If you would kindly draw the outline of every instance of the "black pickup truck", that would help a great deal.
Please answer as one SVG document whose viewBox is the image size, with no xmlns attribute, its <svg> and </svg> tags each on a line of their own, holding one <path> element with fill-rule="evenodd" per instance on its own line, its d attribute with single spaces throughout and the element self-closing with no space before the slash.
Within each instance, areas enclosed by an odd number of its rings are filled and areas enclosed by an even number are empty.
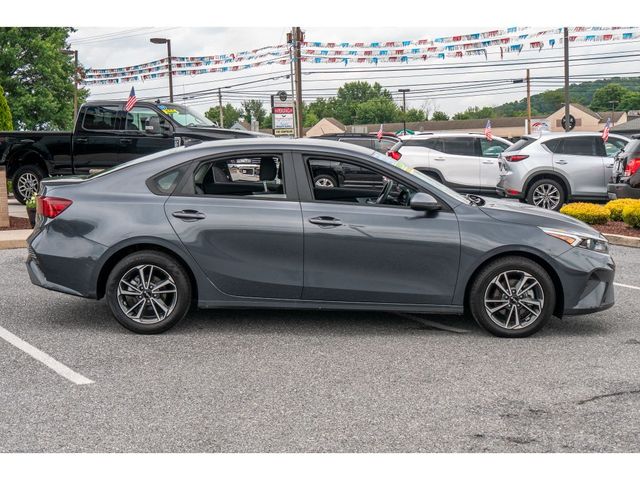
<svg viewBox="0 0 640 480">
<path fill-rule="evenodd" d="M 265 135 L 260 133 L 219 128 L 207 118 L 187 107 L 177 104 L 138 101 L 128 113 L 124 111 L 125 102 L 111 101 L 87 102 L 80 109 L 73 132 L 0 132 L 0 166 L 5 165 L 8 179 L 12 180 L 13 192 L 16 199 L 22 203 L 38 190 L 41 179 L 49 176 L 89 174 L 91 170 L 101 170 L 158 151 L 202 141 L 258 136 Z"/>
</svg>

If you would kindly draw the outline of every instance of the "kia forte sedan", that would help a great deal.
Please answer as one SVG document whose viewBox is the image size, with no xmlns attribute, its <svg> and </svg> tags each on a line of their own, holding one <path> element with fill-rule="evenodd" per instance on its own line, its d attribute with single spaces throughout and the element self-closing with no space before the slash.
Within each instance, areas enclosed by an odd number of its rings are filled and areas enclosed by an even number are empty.
<svg viewBox="0 0 640 480">
<path fill-rule="evenodd" d="M 173 149 L 129 162 L 91 177 L 44 180 L 37 202 L 37 224 L 29 240 L 27 267 L 32 282 L 44 288 L 93 299 L 104 297 L 117 321 L 134 332 L 150 334 L 166 331 L 186 316 L 192 304 L 202 308 L 336 309 L 461 314 L 468 312 L 485 330 L 502 337 L 525 337 L 539 330 L 553 316 L 593 313 L 614 304 L 614 266 L 605 238 L 587 225 L 561 214 L 518 203 L 461 195 L 412 168 L 367 148 L 319 140 L 252 139 L 223 141 Z M 322 187 L 314 183 L 313 172 L 317 166 L 330 164 L 342 169 L 359 168 L 384 179 L 382 185 Z"/>
</svg>

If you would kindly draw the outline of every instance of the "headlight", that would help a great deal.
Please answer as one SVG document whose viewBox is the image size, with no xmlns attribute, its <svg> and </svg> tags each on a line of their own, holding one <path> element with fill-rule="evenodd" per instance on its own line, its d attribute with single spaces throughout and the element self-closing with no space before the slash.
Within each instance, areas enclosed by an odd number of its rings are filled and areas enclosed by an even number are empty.
<svg viewBox="0 0 640 480">
<path fill-rule="evenodd" d="M 608 241 L 602 237 L 597 237 L 575 232 L 549 228 L 539 227 L 546 234 L 563 241 L 571 246 L 583 248 L 602 253 L 608 253 Z"/>
</svg>

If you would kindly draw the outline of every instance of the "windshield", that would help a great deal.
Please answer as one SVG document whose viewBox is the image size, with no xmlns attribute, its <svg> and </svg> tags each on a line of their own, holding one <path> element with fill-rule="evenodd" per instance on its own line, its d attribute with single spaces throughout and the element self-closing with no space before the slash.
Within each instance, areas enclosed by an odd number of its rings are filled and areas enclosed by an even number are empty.
<svg viewBox="0 0 640 480">
<path fill-rule="evenodd" d="M 174 104 L 157 104 L 158 108 L 165 114 L 169 116 L 180 125 L 186 127 L 200 127 L 215 126 L 215 124 L 207 118 L 194 110 L 182 105 Z"/>
<path fill-rule="evenodd" d="M 471 201 L 450 188 L 419 171 L 413 168 L 408 166 L 401 161 L 396 161 L 385 155 L 374 151 L 373 156 L 378 159 L 383 161 L 387 164 L 400 169 L 416 177 L 427 184 L 431 187 L 465 204 L 471 204 Z"/>
</svg>

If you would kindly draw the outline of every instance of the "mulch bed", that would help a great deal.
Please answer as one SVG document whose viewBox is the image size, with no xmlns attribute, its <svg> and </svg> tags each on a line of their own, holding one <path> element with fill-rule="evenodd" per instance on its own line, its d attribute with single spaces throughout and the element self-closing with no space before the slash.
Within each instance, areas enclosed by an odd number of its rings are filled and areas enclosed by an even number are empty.
<svg viewBox="0 0 640 480">
<path fill-rule="evenodd" d="M 640 229 L 636 228 L 632 228 L 623 222 L 617 221 L 610 221 L 606 224 L 602 225 L 593 225 L 593 227 L 599 231 L 604 234 L 611 234 L 629 236 L 633 237 L 640 238 Z"/>
<path fill-rule="evenodd" d="M 10 216 L 10 227 L 0 227 L 0 231 L 13 230 L 26 229 L 30 229 L 32 228 L 27 218 L 18 217 Z"/>
</svg>

